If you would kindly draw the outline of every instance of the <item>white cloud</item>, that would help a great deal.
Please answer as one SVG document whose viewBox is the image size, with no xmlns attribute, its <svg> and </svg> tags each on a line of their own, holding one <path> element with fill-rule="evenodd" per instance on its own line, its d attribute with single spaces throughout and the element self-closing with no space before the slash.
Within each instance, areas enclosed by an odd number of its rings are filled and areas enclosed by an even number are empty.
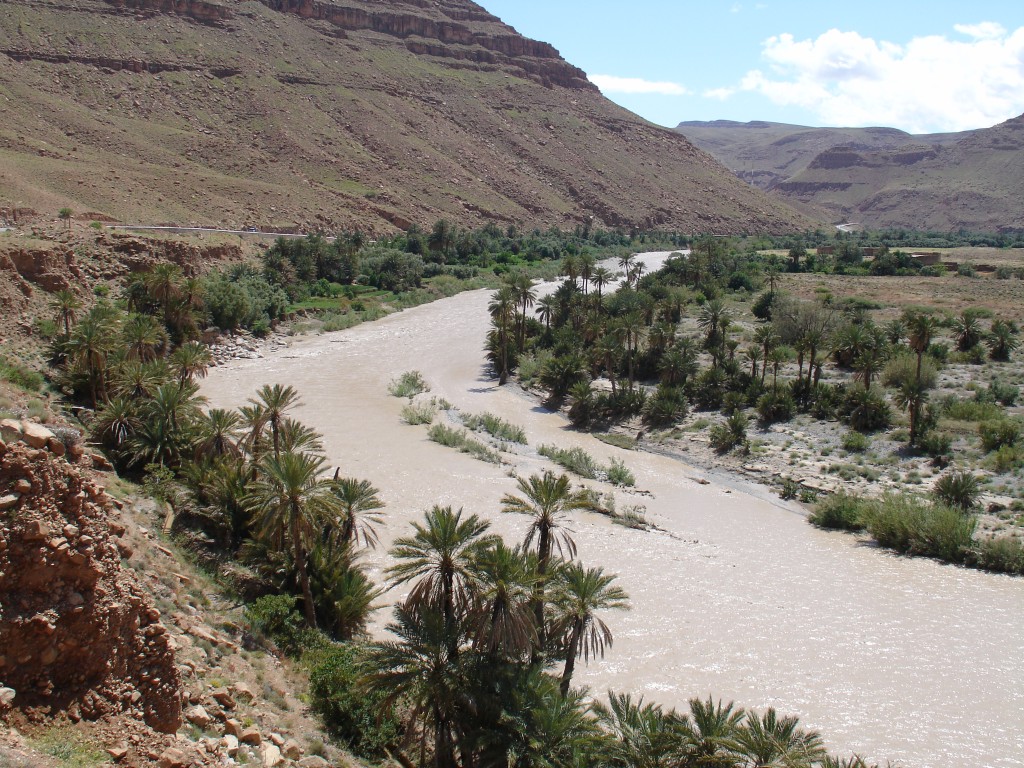
<svg viewBox="0 0 1024 768">
<path fill-rule="evenodd" d="M 984 22 L 972 25 L 960 24 L 954 25 L 954 29 L 961 34 L 977 39 L 997 39 L 1006 36 L 1006 30 L 1001 24 L 993 22 Z"/>
<path fill-rule="evenodd" d="M 1011 33 L 997 23 L 985 22 L 972 25 L 957 25 L 955 30 L 970 40 L 951 40 L 944 36 L 917 37 L 902 45 L 832 29 L 814 39 L 796 40 L 790 33 L 774 36 L 765 41 L 762 53 L 766 68 L 747 72 L 737 89 L 760 93 L 779 105 L 798 105 L 816 114 L 823 123 L 834 125 L 879 125 L 899 127 L 912 132 L 950 131 L 988 126 L 1024 112 L 1024 26 Z M 715 98 L 727 98 L 729 89 L 717 89 L 707 94 Z"/>
<path fill-rule="evenodd" d="M 683 96 L 688 95 L 692 92 L 680 83 L 652 81 L 636 78 L 621 77 L 610 75 L 590 75 L 589 80 L 596 85 L 605 93 L 636 94 L 654 94 L 670 96 Z"/>
</svg>

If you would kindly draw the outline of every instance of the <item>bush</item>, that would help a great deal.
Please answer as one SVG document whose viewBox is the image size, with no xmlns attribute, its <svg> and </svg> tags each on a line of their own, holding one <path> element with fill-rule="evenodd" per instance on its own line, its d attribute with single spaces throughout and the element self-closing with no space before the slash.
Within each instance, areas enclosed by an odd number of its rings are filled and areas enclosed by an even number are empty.
<svg viewBox="0 0 1024 768">
<path fill-rule="evenodd" d="M 309 671 L 311 707 L 321 718 L 327 731 L 360 757 L 370 760 L 376 760 L 386 757 L 390 748 L 397 744 L 401 733 L 400 721 L 392 706 L 385 706 L 383 693 L 368 690 L 358 683 L 365 673 L 361 648 L 352 644 L 331 644 L 307 655 L 304 660 Z"/>
<path fill-rule="evenodd" d="M 1001 409 L 993 402 L 974 400 L 962 400 L 953 395 L 943 399 L 939 404 L 942 415 L 947 418 L 962 421 L 973 421 L 977 422 L 1000 419 L 1002 415 Z"/>
<path fill-rule="evenodd" d="M 870 447 L 870 440 L 865 434 L 855 431 L 849 431 L 842 437 L 842 445 L 843 449 L 851 453 L 863 453 Z"/>
<path fill-rule="evenodd" d="M 665 427 L 680 421 L 686 417 L 688 409 L 688 401 L 682 388 L 659 385 L 653 396 L 649 397 L 644 407 L 643 414 L 643 422 L 650 427 Z"/>
<path fill-rule="evenodd" d="M 929 556 L 948 562 L 959 563 L 965 560 L 972 549 L 976 518 L 940 503 L 931 503 L 922 498 L 908 494 L 890 494 L 866 506 L 863 515 L 866 529 L 879 544 L 905 554 Z"/>
<path fill-rule="evenodd" d="M 432 402 L 421 402 L 419 403 L 410 403 L 402 407 L 401 416 L 402 420 L 411 425 L 418 425 L 431 424 L 436 414 L 436 405 Z"/>
<path fill-rule="evenodd" d="M 564 468 L 586 479 L 595 479 L 600 468 L 596 461 L 581 448 L 577 447 L 566 450 L 553 445 L 539 445 L 538 452 Z"/>
<path fill-rule="evenodd" d="M 996 572 L 1020 575 L 1024 575 L 1024 540 L 1007 537 L 999 537 L 978 542 L 971 558 L 973 564 L 980 568 Z"/>
<path fill-rule="evenodd" d="M 469 430 L 474 431 L 482 430 L 499 440 L 527 445 L 527 438 L 525 432 L 521 427 L 510 423 L 492 414 L 486 412 L 480 415 L 466 414 L 462 416 L 463 423 Z"/>
<path fill-rule="evenodd" d="M 612 458 L 609 465 L 606 470 L 609 482 L 615 485 L 631 487 L 635 485 L 635 477 L 622 461 L 614 458 Z"/>
<path fill-rule="evenodd" d="M 480 460 L 497 464 L 501 464 L 501 457 L 499 453 L 480 442 L 469 437 L 464 430 L 458 430 L 442 424 L 433 424 L 428 431 L 428 438 L 433 441 L 445 446 L 457 449 L 461 452 L 466 453 Z"/>
<path fill-rule="evenodd" d="M 281 594 L 261 597 L 245 607 L 244 616 L 250 627 L 255 633 L 272 642 L 286 654 L 294 658 L 298 657 L 305 651 L 327 642 L 324 636 L 315 630 L 308 629 L 303 619 L 296 609 L 297 598 L 292 595 Z"/>
<path fill-rule="evenodd" d="M 865 528 L 862 515 L 866 502 L 860 497 L 841 491 L 827 498 L 816 506 L 814 511 L 808 518 L 811 523 L 821 528 L 852 531 L 861 531 Z"/>
<path fill-rule="evenodd" d="M 20 388 L 28 391 L 37 392 L 41 390 L 45 382 L 43 375 L 37 371 L 32 370 L 6 358 L 0 358 L 0 378 Z"/>
<path fill-rule="evenodd" d="M 763 321 L 770 321 L 772 318 L 772 314 L 775 298 L 771 292 L 765 291 L 759 295 L 753 304 L 751 310 L 755 317 Z"/>
<path fill-rule="evenodd" d="M 951 456 L 952 436 L 947 433 L 938 431 L 933 429 L 925 433 L 918 441 L 918 446 L 924 454 L 936 460 L 936 463 L 942 463 Z"/>
<path fill-rule="evenodd" d="M 876 389 L 866 390 L 858 386 L 847 391 L 837 410 L 837 414 L 841 420 L 848 424 L 851 428 L 861 432 L 873 432 L 887 428 L 891 422 L 891 409 L 883 394 Z"/>
<path fill-rule="evenodd" d="M 787 391 L 781 390 L 775 390 L 764 393 L 757 401 L 757 410 L 761 422 L 766 425 L 790 420 L 795 412 L 795 404 L 791 394 Z"/>
<path fill-rule="evenodd" d="M 970 472 L 960 471 L 945 474 L 936 481 L 934 488 L 934 494 L 939 501 L 949 506 L 968 512 L 977 507 L 981 493 L 980 483 L 977 477 Z"/>
<path fill-rule="evenodd" d="M 421 372 L 413 370 L 401 374 L 398 378 L 389 383 L 388 388 L 389 393 L 396 397 L 406 397 L 411 398 L 421 393 L 429 391 L 430 388 L 423 378 Z"/>
<path fill-rule="evenodd" d="M 1010 407 L 1014 406 L 1019 395 L 1019 386 L 1012 384 L 1004 383 L 995 378 L 983 395 L 999 403 L 1005 407 Z M 976 397 L 982 397 L 982 391 L 976 392 Z"/>
<path fill-rule="evenodd" d="M 742 412 L 736 412 L 723 421 L 712 426 L 709 433 L 711 447 L 719 454 L 724 454 L 739 446 L 746 447 L 748 443 L 746 430 L 749 422 L 748 417 Z"/>
<path fill-rule="evenodd" d="M 1020 422 L 1013 419 L 999 419 L 1001 420 L 986 421 L 979 424 L 979 433 L 983 449 L 988 452 L 995 451 L 1005 446 L 1010 447 L 1016 446 L 1020 439 Z"/>
</svg>

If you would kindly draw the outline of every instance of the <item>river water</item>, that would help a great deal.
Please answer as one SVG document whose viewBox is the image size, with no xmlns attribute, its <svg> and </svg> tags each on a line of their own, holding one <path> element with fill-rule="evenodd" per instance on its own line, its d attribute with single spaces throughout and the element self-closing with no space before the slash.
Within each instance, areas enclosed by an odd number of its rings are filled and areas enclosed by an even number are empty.
<svg viewBox="0 0 1024 768">
<path fill-rule="evenodd" d="M 387 394 L 387 383 L 406 370 L 421 370 L 432 391 L 465 412 L 493 412 L 525 428 L 531 448 L 543 443 L 582 447 L 602 462 L 618 457 L 636 474 L 638 492 L 615 491 L 618 505 L 641 504 L 664 532 L 641 532 L 613 525 L 601 516 L 581 512 L 571 525 L 581 561 L 616 573 L 631 597 L 632 611 L 605 616 L 616 638 L 606 658 L 578 667 L 575 683 L 588 685 L 598 697 L 608 690 L 631 691 L 669 706 L 685 707 L 689 697 L 712 695 L 754 708 L 775 707 L 822 731 L 830 750 L 923 767 L 1024 766 L 1024 580 L 894 556 L 849 536 L 813 529 L 795 508 L 735 485 L 699 484 L 700 471 L 659 455 L 619 450 L 567 429 L 564 418 L 546 411 L 512 385 L 500 389 L 486 371 L 483 350 L 489 292 L 475 291 L 413 309 L 344 331 L 305 338 L 262 359 L 236 361 L 211 371 L 202 388 L 213 407 L 241 406 L 263 384 L 291 384 L 304 399 L 294 416 L 323 433 L 329 460 L 346 475 L 372 480 L 387 504 L 381 547 L 368 557 L 372 577 L 381 583 L 390 542 L 435 503 L 462 507 L 493 521 L 493 530 L 515 541 L 525 532 L 525 518 L 500 513 L 500 496 L 515 489 L 512 471 L 525 476 L 551 466 L 529 448 L 499 468 L 428 441 L 425 427 L 406 426 L 398 416 L 404 402 Z M 373 631 L 380 634 L 390 611 L 378 611 Z"/>
</svg>

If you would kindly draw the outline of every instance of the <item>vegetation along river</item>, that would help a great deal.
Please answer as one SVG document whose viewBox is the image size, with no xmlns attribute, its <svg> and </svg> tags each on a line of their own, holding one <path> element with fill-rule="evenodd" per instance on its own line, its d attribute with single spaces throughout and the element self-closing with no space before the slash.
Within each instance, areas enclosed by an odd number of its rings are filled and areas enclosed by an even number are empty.
<svg viewBox="0 0 1024 768">
<path fill-rule="evenodd" d="M 618 527 L 597 514 L 578 513 L 572 527 L 581 560 L 614 571 L 631 598 L 632 611 L 607 616 L 616 640 L 608 655 L 578 670 L 575 680 L 603 699 L 607 690 L 630 691 L 669 706 L 684 706 L 689 697 L 712 695 L 747 706 L 798 715 L 803 725 L 820 729 L 830 749 L 920 767 L 1024 766 L 1024 580 L 888 554 L 853 537 L 814 529 L 795 508 L 737 488 L 695 482 L 701 473 L 675 460 L 653 454 L 620 450 L 568 429 L 564 418 L 541 408 L 514 384 L 499 388 L 486 369 L 483 346 L 490 292 L 476 290 L 343 331 L 300 339 L 260 360 L 239 360 L 211 371 L 202 388 L 213 407 L 241 406 L 263 384 L 291 384 L 304 400 L 294 416 L 324 434 L 327 455 L 346 475 L 370 479 L 388 505 L 379 548 L 370 555 L 372 578 L 382 583 L 389 543 L 434 504 L 461 506 L 493 521 L 493 529 L 510 540 L 521 538 L 527 518 L 500 513 L 500 497 L 516 488 L 511 472 L 526 476 L 552 466 L 535 452 L 536 445 L 580 446 L 602 462 L 617 456 L 636 474 L 636 492 L 615 491 L 618 505 L 643 504 L 660 533 Z M 387 383 L 411 368 L 421 371 L 432 391 L 466 413 L 492 412 L 525 429 L 531 447 L 507 456 L 512 465 L 493 466 L 427 440 L 425 426 L 408 426 L 399 418 L 404 401 L 388 395 Z M 373 631 L 382 634 L 389 610 L 378 611 Z M 389 592 L 388 603 L 403 596 Z"/>
</svg>

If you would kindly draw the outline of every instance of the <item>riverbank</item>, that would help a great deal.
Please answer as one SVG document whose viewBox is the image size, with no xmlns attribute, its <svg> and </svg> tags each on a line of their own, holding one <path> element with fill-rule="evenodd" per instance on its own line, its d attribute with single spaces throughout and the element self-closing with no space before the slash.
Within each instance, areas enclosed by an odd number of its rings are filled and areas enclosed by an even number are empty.
<svg viewBox="0 0 1024 768">
<path fill-rule="evenodd" d="M 821 729 L 831 749 L 920 766 L 990 765 L 1010 768 L 1024 749 L 1015 714 L 1024 708 L 1024 643 L 1015 620 L 1024 597 L 1024 585 L 1018 580 L 892 556 L 853 539 L 816 530 L 778 500 L 733 492 L 664 456 L 620 449 L 566 428 L 564 419 L 490 379 L 481 346 L 490 292 L 478 291 L 435 302 L 341 332 L 293 339 L 290 346 L 258 360 L 239 360 L 211 371 L 202 388 L 214 406 L 240 406 L 262 383 L 292 384 L 304 399 L 295 416 L 322 431 L 330 460 L 347 474 L 371 480 L 387 504 L 381 546 L 367 556 L 372 578 L 382 584 L 391 541 L 434 504 L 452 504 L 490 519 L 496 531 L 513 541 L 522 537 L 525 521 L 499 512 L 501 495 L 514 490 L 512 474 L 527 475 L 553 466 L 531 453 L 506 466 L 489 465 L 429 441 L 425 429 L 401 422 L 402 401 L 387 394 L 387 383 L 408 369 L 420 370 L 434 395 L 469 413 L 490 412 L 524 428 L 530 445 L 578 446 L 602 462 L 619 458 L 635 475 L 647 516 L 667 533 L 626 529 L 597 514 L 582 513 L 572 529 L 583 561 L 617 572 L 634 610 L 614 619 L 615 645 L 607 657 L 580 670 L 580 681 L 596 691 L 632 691 L 669 706 L 683 705 L 690 696 L 712 695 L 800 715 L 804 724 Z M 627 494 L 600 483 L 586 483 L 629 504 Z M 380 633 L 389 617 L 386 610 L 378 612 L 373 631 Z M 389 592 L 386 603 L 403 597 Z"/>
</svg>

